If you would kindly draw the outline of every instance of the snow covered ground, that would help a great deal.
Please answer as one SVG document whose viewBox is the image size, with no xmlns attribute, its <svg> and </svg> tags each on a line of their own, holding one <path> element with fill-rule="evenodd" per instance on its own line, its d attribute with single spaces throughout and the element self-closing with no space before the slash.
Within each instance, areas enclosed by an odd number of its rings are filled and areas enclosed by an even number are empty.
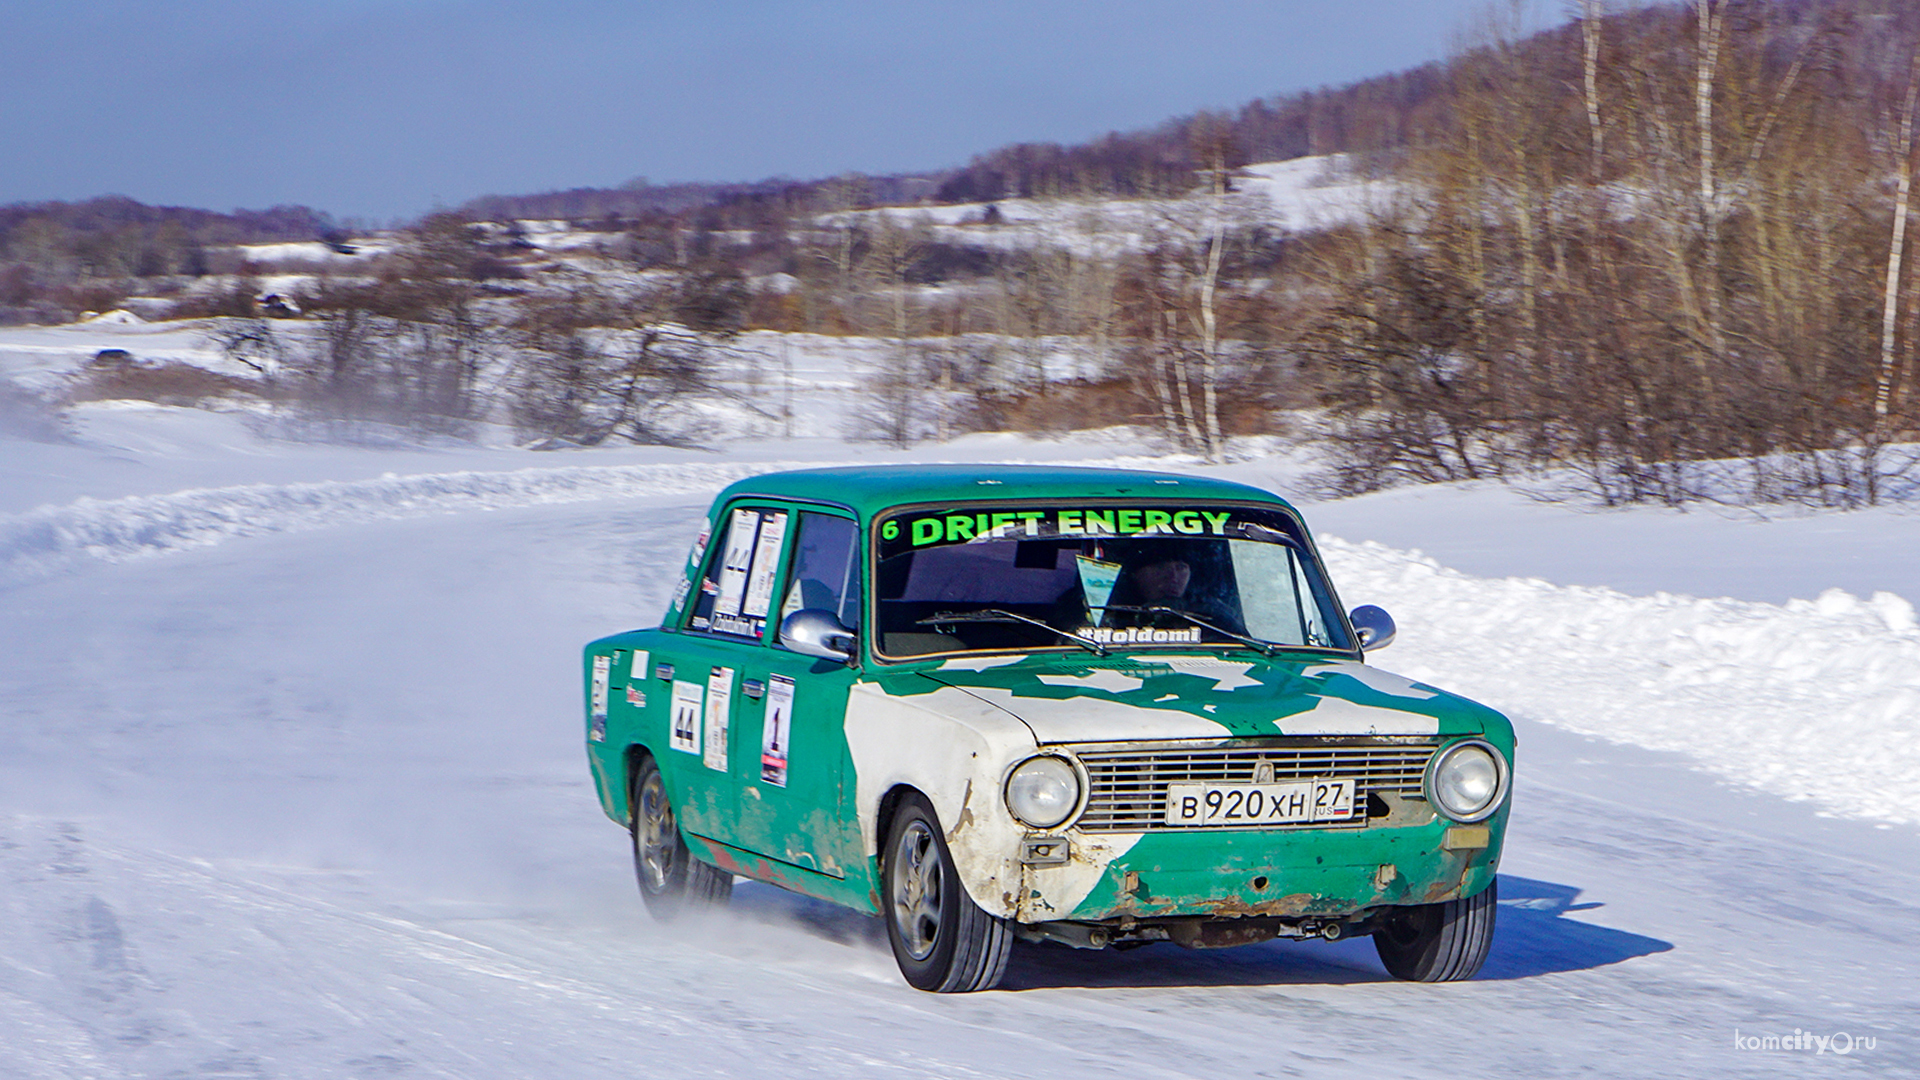
<svg viewBox="0 0 1920 1080">
<path fill-rule="evenodd" d="M 546 455 L 500 447 L 354 448 L 260 441 L 235 416 L 144 407 L 93 407 L 70 445 L 0 444 L 0 1077 L 1014 1076 L 1692 1076 L 1913 1075 L 1920 1057 L 1920 636 L 1909 600 L 1920 596 L 1920 516 L 1903 509 L 1776 519 L 1652 510 L 1595 514 L 1470 485 L 1307 505 L 1347 603 L 1381 602 L 1402 624 L 1381 665 L 1477 696 L 1515 715 L 1521 743 L 1494 956 L 1478 981 L 1434 988 L 1389 982 L 1365 942 L 1095 954 L 1022 946 L 1002 991 L 954 999 L 908 990 L 872 922 L 758 885 L 743 885 L 729 914 L 667 929 L 648 922 L 634 896 L 622 831 L 599 815 L 580 750 L 577 650 L 588 638 L 655 619 L 697 517 L 716 487 L 747 472 L 801 462 L 971 459 L 1151 463 L 1137 443 L 979 438 L 892 455 L 827 439 L 742 441 L 722 455 L 636 449 Z M 1287 491 L 1299 464 L 1259 457 L 1212 471 Z M 1796 1050 L 1740 1048 L 1736 1040 L 1801 1033 L 1876 1041 Z"/>
</svg>

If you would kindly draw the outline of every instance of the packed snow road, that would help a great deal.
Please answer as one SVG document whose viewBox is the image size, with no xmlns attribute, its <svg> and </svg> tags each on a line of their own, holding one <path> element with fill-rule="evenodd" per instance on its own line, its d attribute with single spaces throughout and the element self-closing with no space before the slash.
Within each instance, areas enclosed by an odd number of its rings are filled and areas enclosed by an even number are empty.
<svg viewBox="0 0 1920 1080">
<path fill-rule="evenodd" d="M 1613 714 L 1710 709 L 1725 732 L 1776 730 L 1778 714 L 1825 699 L 1741 692 L 1713 674 L 1664 683 L 1609 597 L 1587 597 L 1586 639 L 1490 638 L 1488 622 L 1524 583 L 1456 581 L 1378 549 L 1329 545 L 1347 601 L 1388 603 L 1404 630 L 1382 662 L 1517 712 L 1518 784 L 1493 956 L 1477 981 L 1433 987 L 1388 981 L 1366 942 L 1096 953 L 1021 946 L 1002 991 L 962 997 L 927 996 L 902 985 L 876 923 L 759 885 L 741 885 L 730 913 L 668 929 L 648 922 L 633 892 L 622 832 L 598 812 L 580 751 L 577 648 L 593 635 L 653 621 L 708 493 L 700 491 L 420 517 L 348 515 L 326 528 L 247 537 L 120 564 L 86 562 L 0 590 L 0 1077 L 1006 1076 L 1583 1075 L 1625 1076 L 1910 1075 L 1920 1066 L 1920 845 L 1911 826 L 1834 816 L 1697 770 L 1766 783 L 1759 766 L 1705 735 L 1668 753 L 1589 738 Z M 1899 674 L 1848 722 L 1900 753 Z M 1793 763 L 1775 788 L 1829 799 L 1848 782 Z M 1772 616 L 1756 606 L 1705 612 L 1695 637 Z M 1911 772 L 1865 772 L 1867 794 L 1894 807 Z M 1804 1049 L 1747 1049 L 1744 1039 L 1849 1035 Z M 1852 751 L 1799 740 L 1835 771 L 1865 767 Z M 1905 661 L 1891 653 L 1853 676 L 1869 683 Z M 1555 680 L 1577 669 L 1587 678 L 1556 694 Z M 1543 604 L 1581 599 L 1545 588 Z"/>
</svg>

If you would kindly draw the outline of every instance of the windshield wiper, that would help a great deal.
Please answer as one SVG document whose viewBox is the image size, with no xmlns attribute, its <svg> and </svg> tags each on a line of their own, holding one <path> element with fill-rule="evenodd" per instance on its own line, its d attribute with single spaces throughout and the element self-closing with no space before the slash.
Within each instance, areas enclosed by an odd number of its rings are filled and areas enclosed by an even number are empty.
<svg viewBox="0 0 1920 1080">
<path fill-rule="evenodd" d="M 1199 617 L 1192 612 L 1163 605 L 1136 606 L 1132 605 L 1106 605 L 1100 610 L 1136 613 L 1163 613 L 1175 615 L 1188 621 L 1197 626 L 1217 633 L 1257 649 L 1267 656 L 1274 655 L 1275 646 L 1267 642 L 1223 628 Z"/>
<path fill-rule="evenodd" d="M 1107 656 L 1110 650 L 1091 639 L 1053 626 L 1043 621 L 1002 609 L 987 608 L 968 612 L 944 612 L 917 621 L 916 625 L 947 623 L 1015 622 L 1041 628 L 1080 644 L 1100 656 Z"/>
</svg>

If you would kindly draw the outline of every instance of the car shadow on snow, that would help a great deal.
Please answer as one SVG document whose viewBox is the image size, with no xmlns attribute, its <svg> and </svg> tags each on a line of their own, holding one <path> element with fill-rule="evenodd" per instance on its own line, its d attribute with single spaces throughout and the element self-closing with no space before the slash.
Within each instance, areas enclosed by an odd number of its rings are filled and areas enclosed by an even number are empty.
<svg viewBox="0 0 1920 1080">
<path fill-rule="evenodd" d="M 1188 950 L 1169 944 L 1156 944 L 1128 952 L 1072 950 L 1057 946 L 1029 947 L 1014 952 L 1003 989 L 1032 989 L 1061 986 L 1171 986 L 1341 984 L 1393 981 L 1381 967 L 1371 941 L 1363 938 L 1337 942 L 1283 941 L 1219 950 Z M 1580 888 L 1511 875 L 1501 875 L 1499 913 L 1490 955 L 1477 980 L 1506 980 L 1601 967 L 1672 949 L 1672 944 L 1655 938 L 1595 925 L 1565 915 L 1603 906 L 1579 902 Z"/>
<path fill-rule="evenodd" d="M 1126 952 L 1074 950 L 1059 946 L 1025 947 L 1014 952 L 1002 989 L 1031 989 L 1061 986 L 1115 986 L 1138 987 L 1236 985 L 1342 984 L 1390 981 L 1369 939 L 1334 942 L 1284 941 L 1217 950 L 1189 950 L 1161 943 Z M 1499 876 L 1499 913 L 1490 955 L 1477 980 L 1505 980 L 1597 968 L 1672 949 L 1672 944 L 1655 938 L 1595 925 L 1565 915 L 1603 906 L 1579 902 L 1580 888 L 1511 875 Z"/>
<path fill-rule="evenodd" d="M 1478 979 L 1509 979 L 1597 968 L 1673 949 L 1671 942 L 1564 917 L 1568 914 L 1604 907 L 1600 902 L 1578 902 L 1582 890 L 1576 887 L 1504 874 L 1498 878 L 1500 908 L 1490 955 Z"/>
<path fill-rule="evenodd" d="M 1215 950 L 1193 950 L 1162 942 L 1130 950 L 1078 950 L 1055 944 L 1021 944 L 1014 950 L 1001 989 L 1022 990 L 1060 987 L 1147 987 L 1265 985 L 1337 985 L 1393 981 L 1381 967 L 1371 941 L 1363 938 L 1336 942 L 1283 941 Z M 1579 902 L 1580 888 L 1511 875 L 1501 875 L 1499 912 L 1492 950 L 1477 980 L 1506 980 L 1601 967 L 1672 949 L 1667 941 L 1565 917 L 1603 905 Z M 766 924 L 785 925 L 822 940 L 887 952 L 886 934 L 881 920 L 770 887 L 748 884 L 735 888 L 734 913 Z"/>
</svg>

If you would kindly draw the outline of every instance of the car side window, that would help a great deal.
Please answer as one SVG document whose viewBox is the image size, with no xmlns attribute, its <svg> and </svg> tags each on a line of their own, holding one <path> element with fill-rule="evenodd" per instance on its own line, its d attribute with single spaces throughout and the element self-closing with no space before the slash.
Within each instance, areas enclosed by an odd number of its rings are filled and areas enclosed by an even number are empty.
<svg viewBox="0 0 1920 1080">
<path fill-rule="evenodd" d="M 686 622 L 689 629 L 734 637 L 759 640 L 764 634 L 772 605 L 775 582 L 790 513 L 772 508 L 736 507 L 726 515 L 708 555 L 708 564 Z"/>
<path fill-rule="evenodd" d="M 804 511 L 799 514 L 798 533 L 788 587 L 781 611 L 781 619 L 801 609 L 820 609 L 834 613 L 845 627 L 858 630 L 860 600 L 855 521 L 827 514 Z"/>
</svg>

